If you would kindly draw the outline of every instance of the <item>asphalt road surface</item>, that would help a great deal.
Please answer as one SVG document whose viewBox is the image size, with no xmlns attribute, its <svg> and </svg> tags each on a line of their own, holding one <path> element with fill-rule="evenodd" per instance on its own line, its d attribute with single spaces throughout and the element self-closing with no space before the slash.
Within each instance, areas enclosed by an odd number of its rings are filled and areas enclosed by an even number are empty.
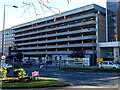
<svg viewBox="0 0 120 90">
<path fill-rule="evenodd" d="M 39 71 L 40 75 L 40 77 L 55 78 L 57 78 L 66 82 L 67 84 L 68 82 L 71 86 L 76 88 L 77 87 L 99 87 L 99 89 L 98 90 L 103 87 L 105 88 L 109 88 L 108 90 L 112 89 L 115 90 L 116 87 L 116 90 L 118 90 L 119 87 L 120 89 L 120 73 L 105 73 L 89 72 L 70 72 L 60 71 L 58 67 L 56 66 L 48 66 L 46 70 L 46 67 L 40 68 L 37 66 L 33 66 L 35 67 L 25 68 L 25 69 L 28 75 L 31 76 L 32 71 L 36 70 Z M 63 87 L 61 90 L 64 90 L 64 89 Z M 48 89 L 44 89 L 42 90 L 46 90 Z M 65 89 L 65 90 L 67 90 L 67 88 Z M 60 90 L 59 88 L 57 89 Z M 36 88 L 35 90 L 37 90 Z M 55 88 L 54 90 L 56 90 Z M 68 90 L 70 90 L 69 88 Z M 103 88 L 102 90 L 104 90 Z"/>
</svg>

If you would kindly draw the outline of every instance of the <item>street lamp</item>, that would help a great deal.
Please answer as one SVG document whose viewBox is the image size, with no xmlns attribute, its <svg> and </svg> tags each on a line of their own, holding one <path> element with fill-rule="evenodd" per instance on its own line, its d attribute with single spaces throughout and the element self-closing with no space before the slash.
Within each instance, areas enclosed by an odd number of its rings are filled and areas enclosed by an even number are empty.
<svg viewBox="0 0 120 90">
<path fill-rule="evenodd" d="M 4 5 L 3 18 L 3 24 L 2 37 L 2 55 L 3 57 L 5 53 L 4 52 L 4 37 L 5 25 L 5 7 L 7 6 L 11 7 L 18 8 L 18 6 Z"/>
</svg>

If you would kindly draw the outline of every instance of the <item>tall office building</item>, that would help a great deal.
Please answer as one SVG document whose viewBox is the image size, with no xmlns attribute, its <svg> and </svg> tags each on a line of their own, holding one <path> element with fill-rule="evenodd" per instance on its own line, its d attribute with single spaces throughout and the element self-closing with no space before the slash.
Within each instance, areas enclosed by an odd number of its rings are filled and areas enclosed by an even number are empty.
<svg viewBox="0 0 120 90">
<path fill-rule="evenodd" d="M 10 27 L 9 29 L 5 29 L 4 32 L 4 52 L 5 56 L 8 56 L 10 52 L 9 53 L 9 48 L 12 47 L 13 47 L 14 43 L 14 36 L 13 31 Z M 0 31 L 0 53 L 2 53 L 2 31 Z"/>
<path fill-rule="evenodd" d="M 119 0 L 117 4 L 117 34 L 118 38 L 117 38 L 119 42 L 120 40 L 120 0 Z"/>
<path fill-rule="evenodd" d="M 73 47 L 74 48 L 83 48 L 83 49 L 85 52 L 87 58 L 92 58 L 91 64 L 93 66 L 97 59 L 92 57 L 96 56 L 97 43 L 100 42 L 104 42 L 106 33 L 105 30 L 105 9 L 97 5 L 93 4 L 75 9 L 69 11 L 63 12 L 63 13 L 47 17 L 38 19 L 30 22 L 25 23 L 12 27 L 13 31 L 14 29 L 15 39 L 15 43 L 17 47 L 17 49 L 23 53 L 25 57 L 39 57 L 39 59 L 42 57 L 46 57 L 49 59 L 54 60 L 56 56 L 58 57 L 67 58 L 70 53 L 71 55 Z"/>
<path fill-rule="evenodd" d="M 107 4 L 106 11 L 107 15 L 106 13 L 106 20 L 107 18 L 106 22 L 107 20 L 106 25 L 107 26 L 106 29 L 108 33 L 107 34 L 109 35 L 106 35 L 107 41 L 111 42 L 112 41 L 120 41 L 120 0 L 107 0 Z"/>
<path fill-rule="evenodd" d="M 14 36 L 13 31 L 10 27 L 9 29 L 5 29 L 4 34 L 4 53 L 7 57 L 10 53 L 10 48 L 13 47 L 14 43 Z"/>
<path fill-rule="evenodd" d="M 107 58 L 109 58 L 106 60 L 112 59 L 112 60 L 120 62 L 120 0 L 107 0 L 106 5 L 106 42 L 101 43 L 100 42 L 98 46 L 100 47 L 100 50 L 98 54 L 98 57 Z"/>
<path fill-rule="evenodd" d="M 0 31 L 0 53 L 2 53 L 2 31 Z"/>
</svg>

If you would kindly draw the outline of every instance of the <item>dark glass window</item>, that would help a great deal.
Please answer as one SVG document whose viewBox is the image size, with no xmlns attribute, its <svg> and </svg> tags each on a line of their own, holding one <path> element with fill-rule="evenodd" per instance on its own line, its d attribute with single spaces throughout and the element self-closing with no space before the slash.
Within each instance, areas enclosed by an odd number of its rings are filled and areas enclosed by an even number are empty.
<svg viewBox="0 0 120 90">
<path fill-rule="evenodd" d="M 107 2 L 107 18 L 108 32 L 108 37 L 109 41 L 115 41 L 115 36 L 117 32 L 117 19 L 116 14 L 117 6 L 117 2 Z"/>
</svg>

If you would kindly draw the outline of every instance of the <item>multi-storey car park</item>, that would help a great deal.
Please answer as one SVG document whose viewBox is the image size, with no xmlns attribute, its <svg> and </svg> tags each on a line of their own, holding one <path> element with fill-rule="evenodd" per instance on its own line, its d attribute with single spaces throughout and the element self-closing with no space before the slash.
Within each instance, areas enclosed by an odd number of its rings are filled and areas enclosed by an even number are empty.
<svg viewBox="0 0 120 90">
<path fill-rule="evenodd" d="M 47 57 L 47 59 L 52 60 L 54 60 L 56 56 L 59 57 L 60 57 L 61 55 L 62 59 L 69 57 L 67 56 L 72 53 L 72 49 L 76 47 L 81 48 L 84 50 L 86 55 L 84 56 L 91 58 L 91 65 L 94 65 L 96 61 L 96 57 L 97 43 L 105 41 L 105 36 L 106 34 L 105 29 L 106 27 L 105 22 L 106 24 L 105 17 L 105 9 L 97 5 L 93 4 L 89 5 L 78 8 L 58 14 L 43 18 L 38 19 L 30 22 L 25 23 L 12 27 L 13 31 L 14 29 L 15 39 L 15 45 L 16 45 L 18 50 L 22 52 L 24 55 L 24 57 L 28 57 L 30 60 L 30 57 L 38 57 L 38 59 L 42 59 L 42 57 Z"/>
</svg>

